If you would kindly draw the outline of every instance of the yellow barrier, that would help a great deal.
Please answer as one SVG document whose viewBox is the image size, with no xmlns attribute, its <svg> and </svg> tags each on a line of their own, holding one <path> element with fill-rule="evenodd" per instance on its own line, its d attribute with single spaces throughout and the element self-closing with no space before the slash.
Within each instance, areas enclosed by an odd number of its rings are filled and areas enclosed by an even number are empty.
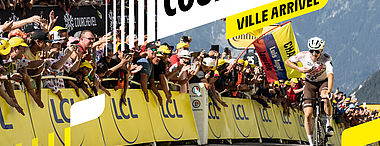
<svg viewBox="0 0 380 146">
<path fill-rule="evenodd" d="M 229 121 L 227 115 L 227 108 L 222 108 L 221 111 L 218 111 L 211 99 L 209 97 L 208 110 L 208 138 L 211 139 L 230 139 L 233 137 L 232 132 L 232 126 L 233 128 L 232 122 L 227 122 Z"/>
<path fill-rule="evenodd" d="M 258 116 L 257 120 L 258 126 L 260 130 L 260 134 L 262 138 L 279 139 L 281 138 L 279 132 L 280 130 L 277 125 L 277 120 L 273 111 L 273 107 L 275 105 L 270 104 L 270 105 L 272 108 L 266 108 L 268 109 L 263 108 L 263 106 L 255 101 L 252 101 L 252 102 L 254 106 L 253 106 L 255 110 L 254 111 L 257 118 Z"/>
<path fill-rule="evenodd" d="M 289 111 L 289 115 L 285 114 L 282 106 L 278 106 L 274 104 L 272 106 L 273 113 L 274 112 L 279 130 L 280 136 L 281 139 L 292 140 L 300 140 L 300 136 L 299 135 L 298 130 L 296 130 L 298 125 L 297 125 L 294 117 L 294 113 L 293 111 Z"/>
<path fill-rule="evenodd" d="M 258 127 L 256 121 L 256 117 L 253 111 L 253 108 L 251 100 L 245 99 L 227 98 L 223 98 L 227 103 L 230 107 L 225 108 L 227 112 L 226 113 L 228 119 L 227 122 L 232 123 L 228 125 L 233 125 L 232 128 L 233 130 L 232 139 L 256 138 L 260 138 L 260 135 Z"/>
<path fill-rule="evenodd" d="M 105 107 L 103 114 L 97 119 L 69 128 L 70 116 L 69 110 L 72 104 L 85 99 L 84 92 L 78 98 L 73 89 L 62 89 L 63 100 L 61 102 L 57 96 L 47 89 L 42 89 L 42 100 L 45 106 L 44 108 L 39 108 L 28 94 L 24 94 L 22 91 L 16 90 L 15 93 L 20 106 L 24 109 L 26 116 L 19 114 L 14 108 L 10 108 L 2 98 L 0 100 L 0 122 L 1 126 L 0 145 L 53 145 L 57 146 L 66 144 L 77 145 L 128 145 L 153 142 L 166 141 L 191 140 L 198 138 L 188 94 L 180 94 L 177 92 L 173 92 L 172 103 L 166 102 L 165 94 L 160 91 L 164 101 L 162 107 L 158 105 L 157 97 L 149 91 L 150 102 L 146 103 L 141 89 L 129 89 L 126 96 L 126 106 L 120 102 L 121 90 L 117 91 L 110 90 L 111 97 L 106 96 Z M 208 123 L 209 139 L 231 139 L 264 138 L 308 141 L 306 135 L 303 125 L 303 113 L 291 110 L 289 116 L 283 114 L 283 108 L 270 104 L 271 108 L 265 109 L 255 101 L 244 99 L 228 98 L 224 97 L 222 98 L 230 107 L 225 107 L 219 112 L 211 101 L 208 105 Z M 340 145 L 341 137 L 343 126 L 333 123 L 335 131 L 335 135 L 329 139 L 329 144 Z M 66 132 L 71 130 L 71 134 Z"/>
<path fill-rule="evenodd" d="M 152 125 L 155 139 L 155 141 L 170 141 L 185 140 L 198 139 L 198 135 L 196 129 L 195 123 L 190 103 L 189 94 L 181 94 L 178 92 L 172 92 L 172 103 L 169 103 L 165 98 L 165 94 L 160 91 L 161 96 L 164 98 L 162 107 L 157 103 L 157 97 L 153 96 L 153 94 L 150 94 L 150 102 L 146 104 Z M 140 94 L 142 95 L 142 91 L 139 89 Z M 143 96 L 135 98 L 145 98 Z"/>
<path fill-rule="evenodd" d="M 296 125 L 298 132 L 299 136 L 301 141 L 308 141 L 307 135 L 305 130 L 304 127 L 304 115 L 302 111 L 296 111 L 295 113 L 294 111 L 295 118 L 297 122 L 297 127 Z"/>
<path fill-rule="evenodd" d="M 24 93 L 19 90 L 15 90 L 15 95 L 19 104 L 23 109 L 25 116 L 23 116 L 16 111 L 15 108 L 9 106 L 6 102 L 1 96 L 0 99 L 0 122 L 1 126 L 0 135 L 0 145 L 12 145 L 20 143 L 22 143 L 25 145 L 32 145 L 32 140 L 35 136 L 34 135 L 30 117 L 26 103 Z"/>
<path fill-rule="evenodd" d="M 29 104 L 32 119 L 34 128 L 36 133 L 36 137 L 39 138 L 39 143 L 42 145 L 48 145 L 48 135 L 53 132 L 54 134 L 54 145 L 65 145 L 65 140 L 64 129 L 70 126 L 70 109 L 71 105 L 78 101 L 86 99 L 85 98 L 82 93 L 78 98 L 73 89 L 61 89 L 63 99 L 61 102 L 58 98 L 57 95 L 53 94 L 49 89 L 43 89 L 41 94 L 42 98 L 42 102 L 44 103 L 45 108 L 39 108 L 30 96 L 31 95 L 27 95 L 27 100 Z M 97 121 L 93 122 L 87 123 L 80 127 L 72 129 L 73 133 L 70 135 L 72 136 L 71 141 L 71 145 L 92 144 L 103 143 L 101 136 L 101 133 L 99 125 Z"/>
<path fill-rule="evenodd" d="M 134 144 L 154 142 L 153 132 L 145 100 L 142 93 L 134 89 L 129 89 L 126 96 L 126 105 L 123 105 L 120 101 L 121 94 L 121 90 L 115 91 L 110 91 L 111 97 L 106 96 L 106 102 L 104 113 L 100 116 L 100 120 L 102 124 L 106 145 L 121 145 Z"/>
</svg>

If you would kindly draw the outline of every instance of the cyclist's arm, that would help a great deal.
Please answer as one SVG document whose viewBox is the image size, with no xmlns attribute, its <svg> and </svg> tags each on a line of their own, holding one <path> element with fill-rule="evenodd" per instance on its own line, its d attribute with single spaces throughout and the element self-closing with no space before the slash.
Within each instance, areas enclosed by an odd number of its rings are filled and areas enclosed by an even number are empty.
<svg viewBox="0 0 380 146">
<path fill-rule="evenodd" d="M 326 71 L 328 79 L 328 92 L 330 93 L 334 92 L 332 91 L 333 89 L 334 78 L 333 71 L 333 66 L 331 61 L 327 61 L 329 62 L 326 62 Z"/>
<path fill-rule="evenodd" d="M 296 65 L 297 64 L 293 62 L 288 59 L 285 61 L 285 63 L 286 65 L 298 71 L 299 71 L 299 67 Z"/>
<path fill-rule="evenodd" d="M 334 80 L 334 75 L 331 73 L 329 73 L 328 76 L 328 92 L 331 93 L 332 93 L 333 86 Z"/>
</svg>

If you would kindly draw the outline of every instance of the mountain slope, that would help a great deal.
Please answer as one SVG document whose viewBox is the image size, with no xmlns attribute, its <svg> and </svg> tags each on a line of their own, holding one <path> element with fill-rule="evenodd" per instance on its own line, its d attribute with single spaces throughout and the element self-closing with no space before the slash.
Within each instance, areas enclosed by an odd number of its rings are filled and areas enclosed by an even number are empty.
<svg viewBox="0 0 380 146">
<path fill-rule="evenodd" d="M 358 97 L 359 102 L 376 103 L 380 103 L 380 81 L 380 70 L 379 70 L 373 74 L 360 85 L 356 89 L 355 88 L 351 94 L 353 96 Z"/>
</svg>

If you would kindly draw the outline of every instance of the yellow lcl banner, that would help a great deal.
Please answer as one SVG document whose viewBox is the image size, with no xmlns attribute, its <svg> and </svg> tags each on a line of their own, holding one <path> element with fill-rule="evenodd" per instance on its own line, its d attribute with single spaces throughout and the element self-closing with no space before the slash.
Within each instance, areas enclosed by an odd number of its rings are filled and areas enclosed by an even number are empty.
<svg viewBox="0 0 380 146">
<path fill-rule="evenodd" d="M 226 22 L 226 39 L 228 39 L 242 34 L 249 33 L 267 26 L 287 20 L 293 18 L 312 12 L 318 10 L 322 8 L 327 4 L 328 0 L 279 0 L 250 10 L 227 17 Z"/>
</svg>

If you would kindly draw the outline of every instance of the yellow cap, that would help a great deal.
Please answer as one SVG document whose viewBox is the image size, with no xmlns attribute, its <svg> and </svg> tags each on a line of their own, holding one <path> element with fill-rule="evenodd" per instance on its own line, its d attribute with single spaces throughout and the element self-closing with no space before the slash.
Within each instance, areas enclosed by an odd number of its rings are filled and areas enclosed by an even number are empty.
<svg viewBox="0 0 380 146">
<path fill-rule="evenodd" d="M 8 55 L 10 53 L 11 49 L 11 48 L 7 40 L 1 39 L 0 40 L 0 54 L 3 55 Z"/>
<path fill-rule="evenodd" d="M 214 76 L 220 76 L 218 71 L 216 69 L 214 72 Z"/>
<path fill-rule="evenodd" d="M 171 53 L 169 49 L 166 45 L 161 45 L 158 49 L 157 51 L 162 53 L 165 54 L 170 54 Z"/>
<path fill-rule="evenodd" d="M 189 44 L 185 43 L 178 43 L 176 47 L 177 49 L 182 48 L 189 48 Z"/>
<path fill-rule="evenodd" d="M 290 81 L 285 81 L 285 84 L 290 86 L 291 85 Z"/>
<path fill-rule="evenodd" d="M 80 68 L 86 67 L 90 69 L 92 69 L 92 65 L 87 61 L 86 61 L 82 62 L 82 64 L 80 66 Z"/>
<path fill-rule="evenodd" d="M 249 64 L 248 60 L 245 60 L 244 63 L 244 68 L 248 66 Z"/>
<path fill-rule="evenodd" d="M 218 62 L 218 66 L 220 66 L 226 63 L 227 62 L 223 59 L 219 59 Z"/>
<path fill-rule="evenodd" d="M 350 101 L 352 99 L 350 98 L 346 98 L 345 101 Z"/>
<path fill-rule="evenodd" d="M 50 31 L 56 31 L 57 32 L 61 30 L 66 30 L 68 29 L 60 26 L 56 26 Z"/>
<path fill-rule="evenodd" d="M 244 64 L 244 60 L 242 59 L 240 59 L 239 58 L 238 63 L 243 64 Z"/>
<path fill-rule="evenodd" d="M 279 84 L 280 86 L 279 81 L 274 81 L 273 84 L 273 86 L 278 85 L 279 87 Z"/>
<path fill-rule="evenodd" d="M 10 48 L 11 47 L 21 46 L 28 47 L 28 46 L 24 41 L 22 38 L 18 37 L 12 37 L 9 41 Z"/>
<path fill-rule="evenodd" d="M 297 78 L 293 78 L 292 77 L 291 82 L 293 82 L 297 84 L 298 83 L 298 79 Z"/>
</svg>

